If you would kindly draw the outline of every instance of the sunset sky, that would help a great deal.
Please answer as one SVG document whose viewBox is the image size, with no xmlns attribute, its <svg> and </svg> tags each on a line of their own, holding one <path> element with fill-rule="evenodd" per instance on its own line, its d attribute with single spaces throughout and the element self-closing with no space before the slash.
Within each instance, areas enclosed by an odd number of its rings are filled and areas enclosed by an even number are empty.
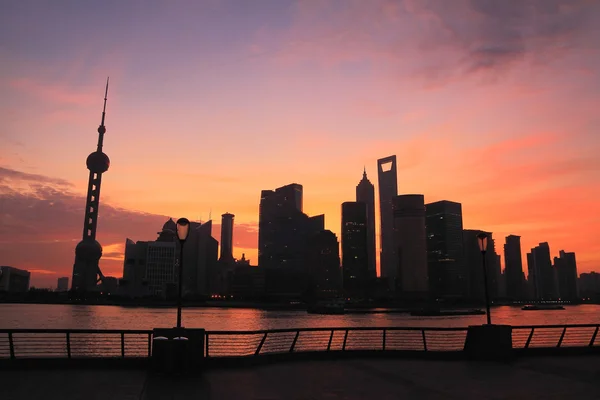
<svg viewBox="0 0 600 400">
<path fill-rule="evenodd" d="M 295 182 L 304 185 L 304 211 L 310 215 L 325 213 L 326 227 L 339 235 L 341 202 L 353 200 L 364 165 L 372 182 L 376 184 L 376 159 L 397 154 L 399 194 L 423 193 L 427 202 L 445 199 L 463 203 L 464 228 L 492 231 L 500 255 L 506 234 L 521 235 L 523 251 L 548 240 L 553 258 L 562 249 L 576 252 L 579 272 L 600 271 L 600 64 L 600 1 L 594 0 L 422 0 L 255 0 L 182 0 L 32 1 L 3 2 L 0 12 L 0 264 L 32 270 L 32 286 L 55 286 L 58 276 L 71 276 L 75 246 L 82 236 L 87 177 L 85 158 L 95 149 L 106 76 L 110 76 L 104 148 L 112 163 L 103 179 L 97 238 L 105 246 L 101 267 L 106 275 L 121 276 L 124 239 L 153 240 L 168 216 L 207 220 L 210 212 L 217 225 L 212 234 L 218 239 L 221 213 L 235 213 L 234 255 L 257 261 L 259 191 Z"/>
</svg>

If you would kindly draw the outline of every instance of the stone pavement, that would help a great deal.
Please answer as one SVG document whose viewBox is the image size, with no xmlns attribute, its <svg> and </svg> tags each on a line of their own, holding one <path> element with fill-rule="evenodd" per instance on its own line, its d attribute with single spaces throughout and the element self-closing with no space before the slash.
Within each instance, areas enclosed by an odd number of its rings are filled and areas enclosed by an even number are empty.
<svg viewBox="0 0 600 400">
<path fill-rule="evenodd" d="M 511 364 L 453 361 L 356 359 L 352 360 L 288 362 L 247 368 L 210 370 L 201 376 L 182 378 L 168 378 L 164 376 L 147 374 L 143 371 L 125 370 L 97 370 L 0 371 L 0 400 L 17 399 L 108 399 L 112 400 L 131 399 L 211 399 L 291 400 L 308 399 L 375 399 L 379 400 L 396 399 L 528 399 L 600 399 L 600 356 L 578 357 L 539 357 L 522 359 Z"/>
</svg>

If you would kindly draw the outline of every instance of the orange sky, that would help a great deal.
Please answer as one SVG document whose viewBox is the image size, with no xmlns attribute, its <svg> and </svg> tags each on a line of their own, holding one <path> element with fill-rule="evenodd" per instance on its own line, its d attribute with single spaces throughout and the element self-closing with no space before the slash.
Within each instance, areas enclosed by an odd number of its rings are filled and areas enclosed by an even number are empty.
<svg viewBox="0 0 600 400">
<path fill-rule="evenodd" d="M 0 115 L 0 264 L 34 270 L 33 285 L 55 286 L 57 276 L 71 276 L 74 247 L 81 235 L 86 181 L 85 157 L 95 148 L 105 77 L 111 75 L 104 150 L 112 160 L 102 186 L 98 238 L 104 246 L 103 271 L 121 276 L 124 239 L 152 240 L 168 216 L 207 220 L 210 210 L 216 221 L 224 211 L 236 214 L 235 255 L 256 259 L 259 191 L 295 182 L 303 184 L 305 213 L 326 214 L 326 227 L 339 234 L 341 202 L 351 200 L 365 164 L 370 180 L 376 184 L 376 158 L 397 154 L 399 193 L 424 193 L 426 202 L 444 199 L 462 202 L 465 228 L 493 231 L 500 254 L 505 235 L 521 234 L 523 251 L 548 240 L 553 257 L 562 249 L 576 252 L 579 272 L 600 270 L 600 243 L 594 235 L 600 230 L 600 133 L 600 7 L 596 1 L 532 1 L 528 8 L 521 2 L 417 1 L 267 1 L 251 7 L 240 1 L 188 1 L 122 4 L 115 0 L 101 8 L 82 4 L 75 7 L 13 5 L 0 18 L 0 34 L 9 41 L 0 51 L 2 57 Z"/>
</svg>

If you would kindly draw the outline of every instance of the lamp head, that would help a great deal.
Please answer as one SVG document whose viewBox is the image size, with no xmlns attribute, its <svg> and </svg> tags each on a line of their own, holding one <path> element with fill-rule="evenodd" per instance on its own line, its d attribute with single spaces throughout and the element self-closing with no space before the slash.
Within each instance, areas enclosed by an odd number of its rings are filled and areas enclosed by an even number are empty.
<svg viewBox="0 0 600 400">
<path fill-rule="evenodd" d="M 185 242 L 189 234 L 190 227 L 190 223 L 188 219 L 186 218 L 181 218 L 177 220 L 176 225 L 177 235 L 180 242 Z"/>
<path fill-rule="evenodd" d="M 487 249 L 488 237 L 489 236 L 485 233 L 482 232 L 477 235 L 477 239 L 480 251 L 483 253 L 485 253 Z"/>
</svg>

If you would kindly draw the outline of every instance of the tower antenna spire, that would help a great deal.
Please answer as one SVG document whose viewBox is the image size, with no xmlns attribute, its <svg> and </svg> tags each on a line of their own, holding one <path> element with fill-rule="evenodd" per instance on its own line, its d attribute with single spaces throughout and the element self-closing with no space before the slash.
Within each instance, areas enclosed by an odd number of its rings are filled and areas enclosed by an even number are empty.
<svg viewBox="0 0 600 400">
<path fill-rule="evenodd" d="M 109 77 L 107 77 L 105 92 L 104 102 L 103 107 L 101 123 L 98 129 L 99 136 L 98 139 L 98 152 L 102 152 L 104 132 L 105 133 L 106 132 L 106 128 L 104 124 L 105 122 L 106 107 L 107 101 L 107 96 L 109 84 Z"/>
<path fill-rule="evenodd" d="M 364 166 L 363 175 L 363 176 L 365 179 L 367 175 L 366 172 L 366 166 Z"/>
<path fill-rule="evenodd" d="M 102 114 L 101 126 L 104 126 L 105 116 L 106 107 L 108 90 L 109 84 L 109 77 L 107 77 L 105 92 L 104 102 Z"/>
</svg>

